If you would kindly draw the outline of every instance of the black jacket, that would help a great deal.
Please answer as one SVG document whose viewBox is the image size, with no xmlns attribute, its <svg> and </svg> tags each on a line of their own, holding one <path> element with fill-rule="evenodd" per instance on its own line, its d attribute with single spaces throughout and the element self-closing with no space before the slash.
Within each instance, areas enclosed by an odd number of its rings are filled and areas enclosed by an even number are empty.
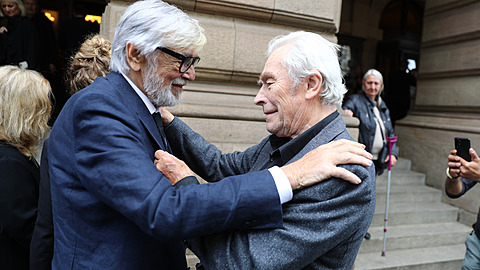
<svg viewBox="0 0 480 270">
<path fill-rule="evenodd" d="M 38 205 L 38 214 L 34 229 L 30 246 L 30 270 L 47 270 L 51 269 L 53 255 L 54 237 L 53 221 L 50 186 L 50 181 L 48 173 L 48 162 L 47 158 L 48 148 L 48 139 L 44 143 L 41 157 L 40 172 L 39 196 Z"/>
<path fill-rule="evenodd" d="M 38 39 L 35 27 L 31 21 L 25 17 L 17 16 L 7 19 L 6 29 L 9 31 L 0 35 L 0 65 L 19 65 L 20 62 L 25 61 L 28 63 L 28 69 L 37 69 L 38 61 Z"/>
<path fill-rule="evenodd" d="M 350 110 L 353 112 L 353 116 L 360 120 L 358 142 L 365 144 L 367 152 L 371 152 L 377 124 L 374 117 L 374 110 L 375 104 L 363 91 L 362 93 L 353 95 L 345 102 L 342 108 Z M 385 102 L 382 102 L 379 107 L 380 115 L 385 127 L 385 132 L 387 136 L 391 137 L 395 136 L 393 126 L 390 118 L 390 114 Z M 388 146 L 384 143 L 383 155 L 379 154 L 379 160 L 384 160 L 388 153 Z M 395 143 L 392 148 L 392 155 L 398 157 L 398 152 Z M 377 174 L 381 174 L 381 171 L 377 171 Z"/>
<path fill-rule="evenodd" d="M 35 160 L 23 156 L 16 148 L 1 141 L 0 142 L 0 263 L 1 269 L 16 269 L 14 270 L 29 269 L 29 250 L 31 238 L 36 218 L 38 195 L 38 187 L 40 178 L 39 167 Z"/>
</svg>

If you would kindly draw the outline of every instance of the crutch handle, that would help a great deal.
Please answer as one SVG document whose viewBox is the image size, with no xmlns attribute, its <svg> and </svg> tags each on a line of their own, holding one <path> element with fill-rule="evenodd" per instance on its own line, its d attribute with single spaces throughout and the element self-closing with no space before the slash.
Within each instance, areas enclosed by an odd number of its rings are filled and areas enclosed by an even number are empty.
<svg viewBox="0 0 480 270">
<path fill-rule="evenodd" d="M 392 150 L 393 146 L 397 140 L 397 136 L 391 137 L 387 136 L 386 138 L 388 147 L 389 149 L 389 154 L 388 169 L 390 172 L 391 168 L 391 160 Z"/>
</svg>

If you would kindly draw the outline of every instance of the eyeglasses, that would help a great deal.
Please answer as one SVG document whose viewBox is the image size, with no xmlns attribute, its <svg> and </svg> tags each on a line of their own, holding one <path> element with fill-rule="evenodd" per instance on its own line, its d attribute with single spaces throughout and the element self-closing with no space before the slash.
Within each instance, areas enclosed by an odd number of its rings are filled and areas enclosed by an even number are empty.
<svg viewBox="0 0 480 270">
<path fill-rule="evenodd" d="M 182 61 L 178 71 L 181 73 L 185 73 L 191 66 L 195 67 L 198 63 L 200 61 L 200 57 L 185 56 L 179 53 L 164 47 L 157 47 L 160 51 L 164 52 Z"/>
</svg>

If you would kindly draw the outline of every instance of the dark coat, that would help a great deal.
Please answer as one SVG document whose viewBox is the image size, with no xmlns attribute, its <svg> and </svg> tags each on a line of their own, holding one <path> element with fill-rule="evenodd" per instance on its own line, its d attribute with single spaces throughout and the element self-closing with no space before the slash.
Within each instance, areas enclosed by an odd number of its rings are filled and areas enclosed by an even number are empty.
<svg viewBox="0 0 480 270">
<path fill-rule="evenodd" d="M 29 269 L 29 247 L 36 218 L 38 197 L 38 187 L 40 179 L 39 167 L 35 160 L 25 157 L 14 147 L 0 141 L 0 263 L 1 269 L 10 270 L 16 270 Z"/>
<path fill-rule="evenodd" d="M 48 151 L 48 139 L 44 143 L 41 157 L 40 180 L 39 188 L 38 211 L 37 218 L 34 229 L 30 246 L 30 270 L 47 270 L 51 269 L 51 264 L 53 256 L 54 235 L 53 228 L 53 222 L 50 187 L 50 180 L 48 174 L 48 161 L 47 157 Z"/>
<path fill-rule="evenodd" d="M 34 70 L 38 68 L 38 37 L 36 29 L 32 22 L 28 18 L 20 16 L 16 16 L 12 18 L 8 18 L 6 27 L 9 32 L 0 35 L 0 65 L 19 65 L 20 62 L 25 61 L 28 63 L 28 69 Z"/>
</svg>

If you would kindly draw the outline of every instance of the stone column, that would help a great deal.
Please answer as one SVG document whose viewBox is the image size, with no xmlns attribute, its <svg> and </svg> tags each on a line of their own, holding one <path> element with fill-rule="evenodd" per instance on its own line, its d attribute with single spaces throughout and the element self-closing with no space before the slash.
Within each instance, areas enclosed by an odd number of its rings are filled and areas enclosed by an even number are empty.
<svg viewBox="0 0 480 270">
<path fill-rule="evenodd" d="M 468 137 L 472 139 L 472 147 L 480 153 L 480 1 L 464 1 L 446 0 L 440 1 L 426 0 L 423 33 L 416 100 L 414 110 L 404 119 L 397 122 L 396 131 L 400 148 L 400 155 L 412 159 L 412 169 L 427 174 L 427 184 L 444 191 L 445 171 L 447 164 L 447 156 L 454 147 L 454 137 Z M 480 203 L 480 188 L 474 188 L 463 197 L 455 200 L 447 199 L 444 195 L 444 200 L 463 209 L 459 220 L 469 225 L 475 222 Z"/>
</svg>

